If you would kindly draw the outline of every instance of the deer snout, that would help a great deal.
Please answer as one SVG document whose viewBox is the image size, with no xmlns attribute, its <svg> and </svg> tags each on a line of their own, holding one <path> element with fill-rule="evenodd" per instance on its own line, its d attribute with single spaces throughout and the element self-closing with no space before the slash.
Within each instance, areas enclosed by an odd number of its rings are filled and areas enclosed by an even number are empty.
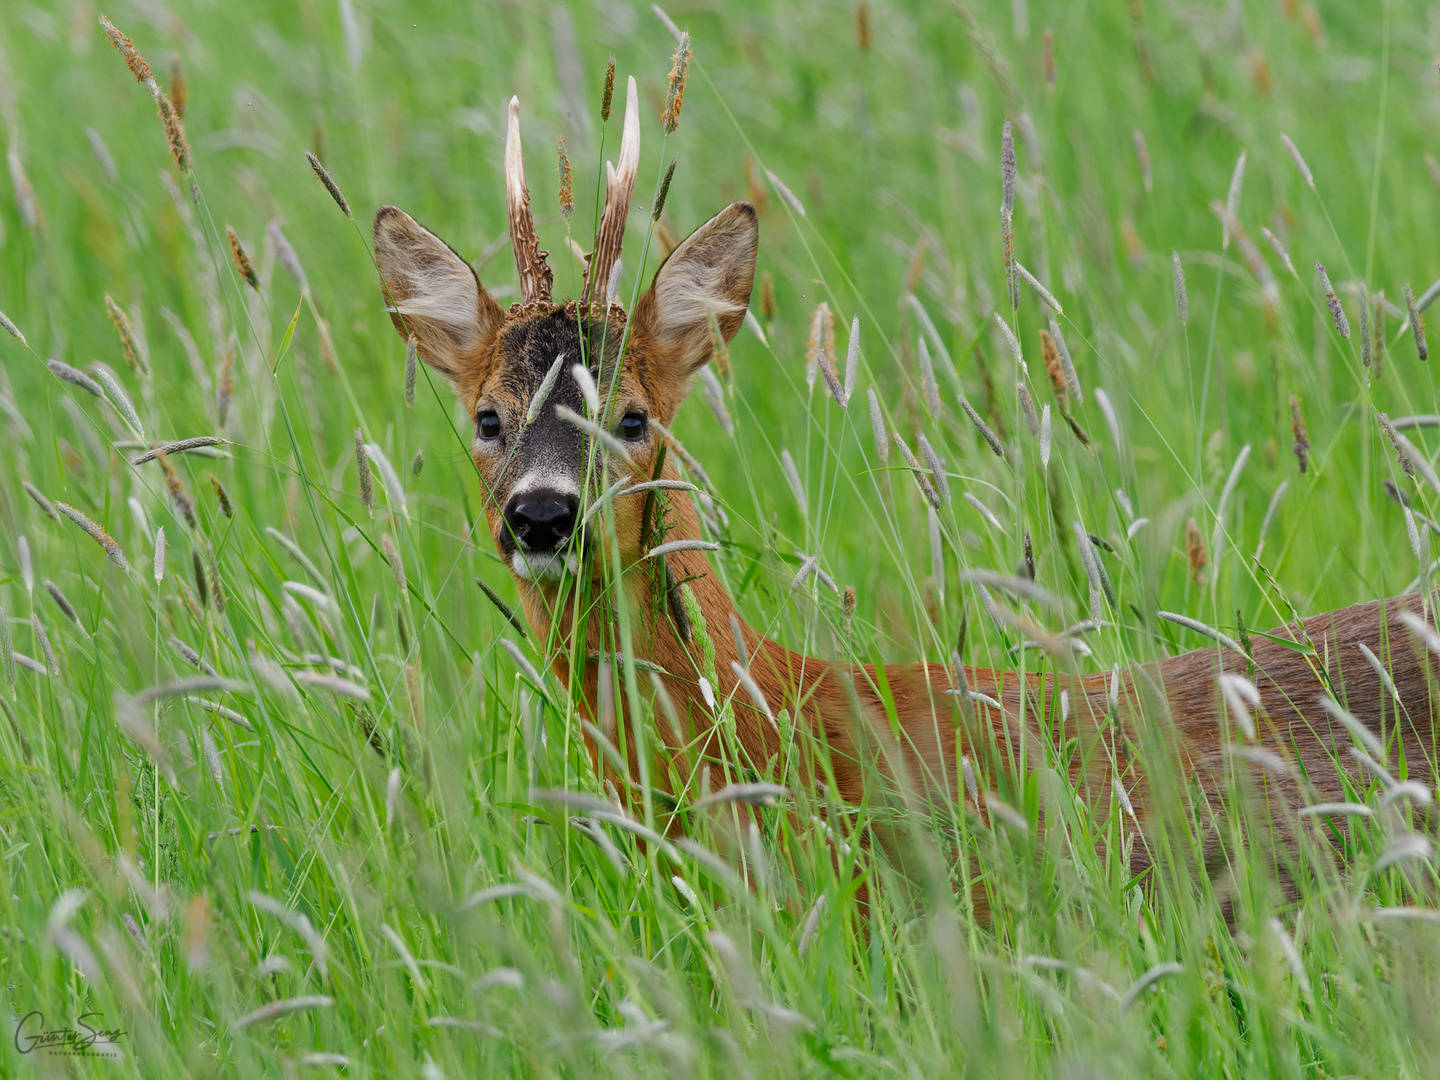
<svg viewBox="0 0 1440 1080">
<path fill-rule="evenodd" d="M 570 540 L 575 528 L 579 504 L 575 496 L 554 491 L 532 490 L 513 496 L 505 510 L 506 524 L 522 549 L 533 552 L 554 552 Z"/>
</svg>

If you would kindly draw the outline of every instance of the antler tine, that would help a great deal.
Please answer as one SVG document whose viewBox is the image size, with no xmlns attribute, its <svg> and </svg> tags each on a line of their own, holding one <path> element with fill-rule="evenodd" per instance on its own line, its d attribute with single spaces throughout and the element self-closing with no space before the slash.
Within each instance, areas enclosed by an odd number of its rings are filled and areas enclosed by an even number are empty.
<svg viewBox="0 0 1440 1080">
<path fill-rule="evenodd" d="M 529 203 L 529 195 L 525 180 L 519 128 L 519 98 L 512 96 L 508 108 L 508 121 L 505 154 L 506 193 L 510 234 L 520 280 L 522 303 L 529 303 L 536 300 L 550 301 L 553 275 L 546 261 L 548 252 L 540 248 Z"/>
<path fill-rule="evenodd" d="M 596 296 L 597 290 L 604 290 L 622 247 L 626 222 L 638 171 L 640 148 L 640 131 L 635 78 L 629 77 L 627 81 L 625 117 L 621 146 L 617 166 L 607 165 L 608 182 L 605 204 L 586 276 L 584 299 L 586 303 L 604 299 L 603 292 Z"/>
</svg>

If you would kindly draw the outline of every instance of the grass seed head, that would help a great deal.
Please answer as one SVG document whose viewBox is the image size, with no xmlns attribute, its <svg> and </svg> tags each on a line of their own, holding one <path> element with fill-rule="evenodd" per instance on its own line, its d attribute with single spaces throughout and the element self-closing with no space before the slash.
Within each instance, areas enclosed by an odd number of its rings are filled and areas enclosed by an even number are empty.
<svg viewBox="0 0 1440 1080">
<path fill-rule="evenodd" d="M 1375 414 L 1378 424 L 1390 442 L 1396 453 L 1396 460 L 1408 478 L 1414 479 L 1416 474 L 1415 466 L 1410 457 L 1406 452 L 1404 441 L 1392 423 L 1387 413 L 1378 410 Z"/>
<path fill-rule="evenodd" d="M 568 155 L 564 136 L 557 136 L 557 169 L 559 180 L 558 195 L 562 216 L 567 223 L 571 220 L 574 209 L 574 194 L 573 171 Z"/>
<path fill-rule="evenodd" d="M 140 83 L 147 85 L 155 80 L 148 64 L 134 46 L 130 38 L 118 30 L 104 15 L 100 15 L 99 20 L 104 31 L 124 60 L 129 69 Z"/>
<path fill-rule="evenodd" d="M 1039 421 L 1032 396 L 1023 382 L 1017 382 L 1016 386 L 1017 394 L 1026 423 L 1033 437 L 1039 438 Z"/>
<path fill-rule="evenodd" d="M 161 455 L 157 459 L 161 466 L 169 495 L 176 510 L 193 531 L 199 527 L 194 512 L 194 505 L 185 490 L 181 478 L 165 456 Z"/>
<path fill-rule="evenodd" d="M 63 616 L 78 626 L 82 625 L 78 613 L 58 585 L 47 577 L 43 582 L 44 587 Z"/>
<path fill-rule="evenodd" d="M 1369 368 L 1372 363 L 1372 352 L 1370 303 L 1366 287 L 1363 283 L 1359 286 L 1359 309 L 1361 352 L 1362 365 Z"/>
<path fill-rule="evenodd" d="M 76 386 L 99 398 L 104 399 L 105 394 L 103 389 L 98 382 L 85 373 L 64 362 L 57 359 L 52 358 L 45 361 L 47 367 L 58 379 Z"/>
<path fill-rule="evenodd" d="M 1288 135 L 1282 133 L 1280 137 L 1297 170 L 1307 185 L 1313 190 L 1315 186 L 1314 179 L 1311 171 L 1297 147 Z"/>
<path fill-rule="evenodd" d="M 1288 251 L 1279 237 L 1267 227 L 1261 227 L 1262 234 L 1290 274 L 1298 279 L 1298 274 L 1289 255 Z"/>
<path fill-rule="evenodd" d="M 398 549 L 388 533 L 384 533 L 381 538 L 381 547 L 391 571 L 394 580 L 402 595 L 406 592 L 406 572 Z"/>
<path fill-rule="evenodd" d="M 1299 469 L 1302 474 L 1306 473 L 1308 467 L 1309 445 L 1300 399 L 1292 393 L 1289 397 L 1292 433 L 1294 440 L 1293 449 L 1299 464 Z"/>
<path fill-rule="evenodd" d="M 1418 358 L 1423 362 L 1428 361 L 1428 348 L 1425 337 L 1423 315 L 1418 309 L 1410 284 L 1407 282 L 1404 287 L 1404 296 L 1406 305 L 1408 322 L 1416 347 Z"/>
<path fill-rule="evenodd" d="M 1012 121 L 1006 120 L 1003 126 L 1001 155 L 1002 173 L 1002 215 L 1006 218 L 1013 217 L 1015 189 L 1017 178 L 1017 170 Z"/>
<path fill-rule="evenodd" d="M 407 338 L 406 347 L 404 385 L 404 398 L 407 409 L 413 408 L 415 393 L 418 377 L 418 337 L 412 332 Z"/>
<path fill-rule="evenodd" d="M 250 259 L 233 227 L 227 224 L 226 231 L 229 242 L 232 260 L 237 273 L 258 293 L 260 286 L 258 276 Z"/>
<path fill-rule="evenodd" d="M 221 513 L 227 518 L 233 518 L 233 507 L 227 491 L 222 483 L 216 475 L 211 474 L 210 479 Z"/>
<path fill-rule="evenodd" d="M 55 508 L 94 540 L 105 552 L 108 559 L 122 571 L 129 573 L 129 565 L 119 544 L 99 525 L 81 511 L 63 502 L 55 502 Z"/>
<path fill-rule="evenodd" d="M 188 84 L 184 77 L 178 52 L 172 52 L 170 66 L 170 96 L 178 118 L 183 122 L 188 102 Z"/>
<path fill-rule="evenodd" d="M 678 125 L 688 73 L 688 66 L 691 55 L 691 39 L 688 31 L 683 31 L 673 54 L 665 109 L 661 119 L 667 135 L 673 134 Z"/>
<path fill-rule="evenodd" d="M 1187 560 L 1189 565 L 1192 582 L 1199 584 L 1203 583 L 1205 568 L 1208 564 L 1209 558 L 1203 535 L 1194 517 L 1187 520 L 1185 539 Z"/>
<path fill-rule="evenodd" d="M 1350 336 L 1350 327 L 1339 299 L 1334 290 L 1325 267 L 1317 261 L 1315 266 L 1336 331 L 1344 339 L 1348 340 Z"/>
<path fill-rule="evenodd" d="M 131 369 L 138 374 L 149 375 L 148 369 L 140 352 L 135 334 L 128 316 L 110 294 L 106 294 L 105 299 L 108 315 L 120 339 L 124 356 Z"/>
<path fill-rule="evenodd" d="M 768 321 L 773 320 L 777 311 L 773 279 L 770 271 L 766 270 L 761 272 L 760 307 L 761 317 Z"/>
<path fill-rule="evenodd" d="M 34 485 L 28 481 L 22 481 L 22 485 L 25 491 L 40 508 L 45 515 L 53 520 L 59 521 L 59 517 L 54 506 L 46 496 Z"/>
<path fill-rule="evenodd" d="M 1065 373 L 1055 341 L 1047 329 L 1041 328 L 1040 333 L 1042 355 L 1048 380 L 1051 386 L 1053 394 L 1063 410 L 1068 407 L 1067 396 L 1068 385 Z"/>
<path fill-rule="evenodd" d="M 0 328 L 15 338 L 21 341 L 22 344 L 28 345 L 25 336 L 11 319 L 2 311 L 0 311 Z"/>
<path fill-rule="evenodd" d="M 822 368 L 828 364 L 831 370 L 826 380 L 833 378 L 834 334 L 834 320 L 828 303 L 823 301 L 815 309 L 812 319 L 806 351 L 806 366 L 805 370 L 807 389 L 812 389 Z"/>
<path fill-rule="evenodd" d="M 422 472 L 424 465 L 424 457 L 423 450 L 417 450 L 412 459 L 410 467 L 413 475 L 418 477 Z"/>
<path fill-rule="evenodd" d="M 662 214 L 671 184 L 678 162 L 678 158 L 672 157 L 663 177 L 652 214 L 652 221 L 658 222 Z"/>
<path fill-rule="evenodd" d="M 1143 186 L 1147 195 L 1153 193 L 1153 182 L 1149 152 L 1143 132 L 1137 127 L 1132 134 L 1137 159 L 1141 173 Z"/>
<path fill-rule="evenodd" d="M 612 55 L 609 59 L 605 76 L 602 94 L 601 113 L 602 123 L 608 122 L 611 111 L 614 90 L 616 66 L 616 58 Z"/>
<path fill-rule="evenodd" d="M 154 547 L 153 572 L 154 581 L 157 586 L 163 582 L 165 575 L 168 548 L 164 529 L 162 525 L 156 531 Z"/>
<path fill-rule="evenodd" d="M 353 219 L 353 215 L 343 194 L 334 180 L 314 153 L 307 150 L 305 155 L 314 175 L 319 183 L 323 186 L 347 218 Z"/>
<path fill-rule="evenodd" d="M 1008 461 L 1005 451 L 999 439 L 994 431 L 978 413 L 964 396 L 958 398 L 962 409 L 990 448 L 1002 461 Z"/>
<path fill-rule="evenodd" d="M 373 516 L 374 510 L 374 495 L 370 464 L 365 442 L 361 429 L 356 428 L 354 434 L 355 448 L 360 496 L 367 513 Z"/>
<path fill-rule="evenodd" d="M 871 46 L 872 39 L 870 14 L 866 0 L 860 0 L 855 9 L 854 16 L 856 44 L 860 50 L 868 50 Z"/>
<path fill-rule="evenodd" d="M 890 449 L 890 445 L 884 416 L 879 400 L 873 387 L 867 390 L 873 436 L 877 455 L 882 464 L 888 462 Z"/>
<path fill-rule="evenodd" d="M 856 606 L 857 599 L 856 590 L 853 585 L 847 585 L 843 592 L 842 603 L 842 608 L 844 615 L 847 620 L 853 617 Z"/>
<path fill-rule="evenodd" d="M 0 607 L 0 675 L 8 686 L 14 687 L 18 678 L 18 672 L 11 634 L 9 617 L 2 604 Z"/>
<path fill-rule="evenodd" d="M 920 447 L 930 469 L 934 486 L 941 499 L 946 503 L 951 502 L 951 495 L 945 463 L 922 432 L 918 437 Z"/>
<path fill-rule="evenodd" d="M 1188 299 L 1182 263 L 1177 251 L 1172 250 L 1172 269 L 1176 311 L 1182 326 L 1188 325 L 1189 312 L 1188 307 Z"/>
</svg>

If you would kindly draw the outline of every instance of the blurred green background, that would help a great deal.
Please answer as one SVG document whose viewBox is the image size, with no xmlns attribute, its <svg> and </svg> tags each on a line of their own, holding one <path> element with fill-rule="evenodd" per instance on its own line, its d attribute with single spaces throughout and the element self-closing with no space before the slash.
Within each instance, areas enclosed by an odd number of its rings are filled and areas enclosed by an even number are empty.
<svg viewBox="0 0 1440 1080">
<path fill-rule="evenodd" d="M 729 545 L 717 565 L 751 621 L 796 649 L 901 662 L 947 657 L 968 617 L 970 663 L 1015 663 L 1008 638 L 954 576 L 966 567 L 1013 571 L 1030 532 L 1041 581 L 1083 619 L 1091 609 L 1071 522 L 1100 537 L 1118 596 L 1087 670 L 1205 643 L 1153 615 L 1174 610 L 1232 631 L 1401 592 L 1429 565 L 1428 538 L 1412 549 L 1389 479 L 1432 519 L 1434 496 L 1405 479 L 1373 417 L 1435 413 L 1435 380 L 1402 325 L 1407 282 L 1418 297 L 1436 277 L 1440 19 L 1421 3 L 742 3 L 669 5 L 695 46 L 679 131 L 662 142 L 660 120 L 675 37 L 644 3 L 125 3 L 105 9 L 183 106 L 194 178 L 175 170 L 154 105 L 106 39 L 88 2 L 0 6 L 0 98 L 9 181 L 0 180 L 0 306 L 30 341 L 0 340 L 0 596 L 17 651 L 43 662 L 37 615 L 58 658 L 50 677 L 23 666 L 5 696 L 0 792 L 4 980 L 12 1013 L 123 1015 L 131 1074 L 288 1075 L 308 1066 L 368 1075 L 929 1074 L 964 1063 L 977 1075 L 1428 1075 L 1434 1060 L 1434 935 L 1389 939 L 1343 915 L 1361 901 L 1433 907 L 1434 874 L 1317 878 L 1298 900 L 1278 894 L 1262 859 L 1247 868 L 1239 917 L 1204 884 L 1145 894 L 1094 841 L 1126 831 L 1115 807 L 1090 807 L 1075 850 L 966 830 L 997 900 L 991 923 L 970 914 L 963 857 L 918 899 L 858 840 L 838 867 L 819 835 L 823 797 L 761 815 L 764 836 L 735 845 L 701 830 L 739 869 L 638 845 L 623 827 L 596 842 L 529 797 L 532 785 L 598 792 L 562 689 L 528 689 L 497 642 L 506 626 L 470 578 L 516 598 L 482 525 L 465 419 L 437 379 L 404 405 L 404 347 L 388 326 L 367 245 L 374 208 L 397 203 L 455 246 L 503 303 L 516 297 L 503 205 L 502 108 L 518 94 L 532 201 L 560 294 L 579 291 L 555 178 L 555 137 L 564 135 L 577 176 L 573 240 L 589 249 L 601 150 L 614 159 L 618 122 L 602 133 L 598 98 L 607 60 L 638 80 L 644 141 L 622 296 L 681 238 L 734 198 L 761 209 L 759 334 L 742 328 L 719 381 L 733 436 L 696 392 L 675 431 L 710 474 Z M 1073 438 L 1046 383 L 1039 334 L 1049 315 L 1024 285 L 1018 313 L 1007 304 L 1000 232 L 1001 130 L 1015 124 L 1017 258 L 1054 293 L 1085 397 L 1072 406 L 1092 445 Z M 50 359 L 113 368 L 150 440 L 225 434 L 230 457 L 172 456 L 193 527 L 156 466 L 129 467 L 138 441 L 113 409 L 45 370 Z M 925 434 L 945 458 L 955 497 L 930 525 L 916 484 L 878 459 L 864 398 L 874 388 L 893 434 Z M 804 376 L 812 313 L 822 300 L 834 310 L 840 358 L 857 314 L 863 346 L 858 398 L 843 412 Z M 247 688 L 206 693 L 248 720 L 248 731 L 185 698 L 163 698 L 147 740 L 123 719 L 133 694 L 207 666 Z M 1051 406 L 1055 444 L 1047 467 L 1026 430 L 998 311 L 1022 344 L 1036 406 Z M 357 427 L 404 479 L 372 518 L 361 505 L 353 461 Z M 128 577 L 67 522 L 46 519 L 22 481 L 100 521 L 130 557 Z M 860 596 L 853 628 L 830 593 L 788 588 L 803 551 Z M 332 1000 L 265 1026 L 230 1027 L 257 1007 L 319 993 Z M 958 389 L 1001 434 L 1014 468 L 999 464 L 957 405 Z M 679 163 L 659 230 L 645 247 L 654 180 L 672 155 Z M 314 151 L 346 193 L 359 234 L 310 175 L 303 152 Z M 125 310 L 150 374 L 130 371 L 105 296 Z M 1337 337 L 1312 265 L 1326 265 L 1354 333 Z M 315 688 L 313 676 L 334 671 L 369 688 L 365 704 Z M 1292 452 L 1291 394 L 1301 401 L 1310 447 L 1307 473 Z M 255 261 L 258 291 L 232 271 L 227 223 Z M 942 410 L 925 406 L 920 341 L 933 353 Z M 1372 306 L 1373 365 L 1360 364 L 1361 287 Z M 1292 968 L 1270 929 L 1275 915 L 1305 948 Z M 1177 319 L 1171 252 L 1183 264 L 1190 321 Z M 1210 565 L 1194 573 L 1184 534 L 1193 517 Z M 170 540 L 166 580 L 150 576 L 157 526 Z M 852 869 L 874 881 L 873 908 L 857 907 Z M 397 547 L 409 579 L 392 581 L 381 537 Z M 1346 837 L 1363 862 L 1383 839 L 1379 832 Z M 44 590 L 48 577 L 79 612 L 71 623 Z M 1284 132 L 1305 155 L 1312 191 L 1280 141 Z M 45 1067 L 6 1044 L 5 1071 Z M 785 448 L 797 462 L 800 499 L 779 464 Z M 1221 230 L 1227 197 L 1247 241 Z M 1432 457 L 1432 428 L 1406 431 Z M 287 241 L 309 286 L 284 268 Z M 1072 975 L 1024 959 L 1059 956 Z"/>
</svg>

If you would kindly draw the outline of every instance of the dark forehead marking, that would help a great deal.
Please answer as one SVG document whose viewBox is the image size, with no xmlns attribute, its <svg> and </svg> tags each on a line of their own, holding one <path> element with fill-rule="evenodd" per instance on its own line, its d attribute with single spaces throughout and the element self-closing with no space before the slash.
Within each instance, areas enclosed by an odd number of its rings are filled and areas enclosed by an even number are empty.
<svg viewBox="0 0 1440 1080">
<path fill-rule="evenodd" d="M 501 383 L 508 388 L 527 394 L 540 384 L 559 354 L 566 357 L 566 368 L 584 358 L 592 371 L 596 370 L 602 347 L 607 361 L 612 361 L 618 353 L 623 327 L 617 322 L 606 323 L 603 319 L 578 319 L 573 309 L 566 307 L 517 322 L 504 329 L 499 345 L 500 363 L 499 374 Z M 587 348 L 581 349 L 581 331 L 587 337 Z"/>
</svg>

